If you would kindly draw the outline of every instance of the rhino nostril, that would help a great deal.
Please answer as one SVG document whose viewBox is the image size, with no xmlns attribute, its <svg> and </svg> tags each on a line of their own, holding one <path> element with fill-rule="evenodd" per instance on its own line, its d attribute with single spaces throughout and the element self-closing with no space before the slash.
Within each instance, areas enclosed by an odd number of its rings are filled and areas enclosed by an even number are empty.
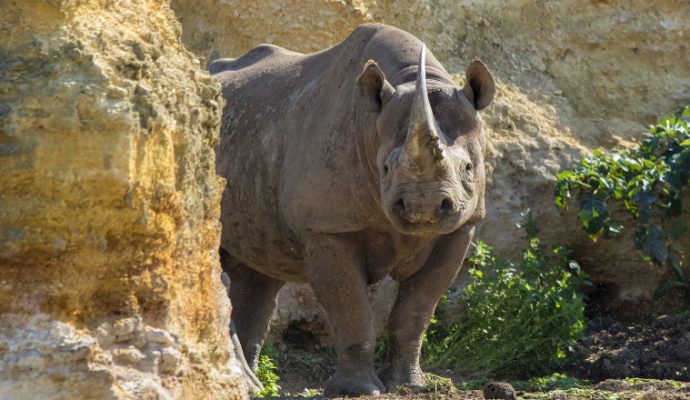
<svg viewBox="0 0 690 400">
<path fill-rule="evenodd" d="M 399 199 L 394 203 L 393 208 L 394 213 L 400 216 L 404 213 L 406 209 L 405 204 L 402 198 L 400 199 Z"/>
<path fill-rule="evenodd" d="M 448 214 L 452 212 L 453 210 L 453 201 L 447 198 L 442 201 L 440 208 L 440 212 L 444 214 Z"/>
</svg>

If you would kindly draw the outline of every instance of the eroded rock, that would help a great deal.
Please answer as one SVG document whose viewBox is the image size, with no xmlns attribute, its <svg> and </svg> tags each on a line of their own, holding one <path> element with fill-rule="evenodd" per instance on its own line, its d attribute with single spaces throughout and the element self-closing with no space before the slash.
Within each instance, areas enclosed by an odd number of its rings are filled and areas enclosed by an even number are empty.
<svg viewBox="0 0 690 400">
<path fill-rule="evenodd" d="M 132 398 L 246 398 L 246 388 L 228 342 L 229 304 L 222 286 L 217 256 L 220 183 L 214 172 L 213 147 L 217 140 L 221 101 L 216 84 L 182 45 L 179 26 L 166 2 L 125 0 L 114 2 L 36 1 L 3 3 L 0 23 L 0 171 L 0 398 L 24 399 L 43 398 L 119 399 Z"/>
</svg>

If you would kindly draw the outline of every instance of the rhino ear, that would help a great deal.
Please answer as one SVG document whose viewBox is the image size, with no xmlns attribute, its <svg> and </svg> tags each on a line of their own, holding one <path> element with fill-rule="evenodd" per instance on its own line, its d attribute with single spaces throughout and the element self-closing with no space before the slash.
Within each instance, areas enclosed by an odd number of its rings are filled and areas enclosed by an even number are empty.
<svg viewBox="0 0 690 400">
<path fill-rule="evenodd" d="M 466 82 L 463 91 L 475 108 L 477 110 L 481 110 L 487 107 L 491 102 L 495 93 L 495 85 L 493 77 L 485 65 L 479 60 L 474 60 L 469 66 L 466 71 Z"/>
<path fill-rule="evenodd" d="M 387 81 L 383 72 L 374 60 L 368 60 L 358 78 L 359 92 L 367 110 L 373 112 L 379 112 L 387 102 L 395 91 L 391 84 Z"/>
</svg>

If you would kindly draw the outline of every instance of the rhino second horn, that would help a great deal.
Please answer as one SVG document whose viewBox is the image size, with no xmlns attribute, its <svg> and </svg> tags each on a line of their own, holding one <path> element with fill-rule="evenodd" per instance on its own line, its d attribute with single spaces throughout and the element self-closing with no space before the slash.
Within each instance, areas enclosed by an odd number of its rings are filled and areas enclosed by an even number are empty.
<svg viewBox="0 0 690 400">
<path fill-rule="evenodd" d="M 444 156 L 443 145 L 439 132 L 440 132 L 433 114 L 428 97 L 426 82 L 426 48 L 423 44 L 419 60 L 415 93 L 405 145 L 405 157 L 419 165 L 422 160 L 427 156 L 431 156 L 438 161 L 443 160 Z"/>
</svg>

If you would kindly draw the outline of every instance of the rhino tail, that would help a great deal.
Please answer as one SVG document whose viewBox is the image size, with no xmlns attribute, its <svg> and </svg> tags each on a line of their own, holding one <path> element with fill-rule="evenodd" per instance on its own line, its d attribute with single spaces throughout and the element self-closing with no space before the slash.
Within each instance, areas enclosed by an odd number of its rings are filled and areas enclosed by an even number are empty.
<svg viewBox="0 0 690 400">
<path fill-rule="evenodd" d="M 264 390 L 264 388 L 261 382 L 256 376 L 246 361 L 235 327 L 234 322 L 231 320 L 230 332 L 231 336 L 231 340 L 235 357 L 241 363 L 242 372 L 248 384 L 250 392 L 255 395 L 257 395 Z"/>
<path fill-rule="evenodd" d="M 262 384 L 250 367 L 247 362 L 235 327 L 234 321 L 231 318 L 230 325 L 230 331 L 231 341 L 235 358 L 240 364 L 242 373 L 246 380 L 251 394 L 257 395 L 265 389 Z M 226 272 L 221 272 L 221 282 L 229 292 L 230 283 L 230 279 Z"/>
</svg>

